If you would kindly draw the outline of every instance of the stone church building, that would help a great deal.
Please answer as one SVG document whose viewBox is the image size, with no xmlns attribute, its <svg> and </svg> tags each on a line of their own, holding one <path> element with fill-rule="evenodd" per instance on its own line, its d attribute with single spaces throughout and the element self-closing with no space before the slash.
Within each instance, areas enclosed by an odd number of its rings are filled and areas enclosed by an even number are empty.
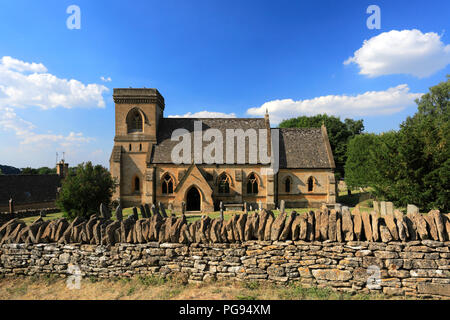
<svg viewBox="0 0 450 320">
<path fill-rule="evenodd" d="M 336 203 L 336 190 L 334 174 L 335 166 L 327 134 L 326 128 L 280 129 L 271 128 L 268 114 L 263 118 L 164 118 L 165 105 L 163 96 L 156 89 L 138 88 L 114 89 L 115 113 L 115 132 L 114 145 L 110 159 L 110 170 L 117 183 L 114 199 L 119 199 L 123 207 L 136 206 L 146 203 L 151 204 L 163 203 L 167 207 L 170 203 L 176 211 L 181 210 L 181 203 L 185 202 L 187 211 L 211 212 L 218 209 L 219 203 L 223 202 L 226 208 L 238 207 L 245 203 L 255 209 L 260 202 L 265 208 L 272 209 L 278 207 L 281 200 L 285 200 L 286 207 L 318 207 L 323 203 Z M 188 163 L 176 164 L 171 157 L 173 149 L 179 142 L 172 137 L 175 130 L 182 129 L 195 140 L 195 123 L 201 123 L 201 130 L 215 129 L 214 133 L 223 133 L 223 151 L 230 139 L 226 139 L 227 130 L 231 129 L 245 131 L 251 129 L 264 133 L 269 144 L 269 156 L 273 152 L 271 146 L 273 141 L 278 142 L 278 169 L 266 175 L 270 163 L 259 161 L 250 161 L 249 148 L 260 148 L 261 135 L 257 144 L 251 145 L 250 138 L 246 139 L 244 148 L 238 144 L 233 147 L 237 154 L 242 151 L 246 152 L 245 161 L 231 161 L 210 163 L 193 161 Z M 195 146 L 191 150 L 194 159 Z"/>
</svg>

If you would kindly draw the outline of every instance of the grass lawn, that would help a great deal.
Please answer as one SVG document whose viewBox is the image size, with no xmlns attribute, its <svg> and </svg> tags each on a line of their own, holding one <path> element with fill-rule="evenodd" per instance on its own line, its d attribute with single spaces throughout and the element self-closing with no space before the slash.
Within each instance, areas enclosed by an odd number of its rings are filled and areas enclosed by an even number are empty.
<svg viewBox="0 0 450 320">
<path fill-rule="evenodd" d="M 0 279 L 0 300 L 16 299 L 27 300 L 57 300 L 100 299 L 112 300 L 125 299 L 137 300 L 141 299 L 162 300 L 181 299 L 240 300 L 344 300 L 354 300 L 407 299 L 403 297 L 391 297 L 381 294 L 361 294 L 339 293 L 327 288 L 304 287 L 297 283 L 292 283 L 288 285 L 280 285 L 251 281 L 244 282 L 232 281 L 218 281 L 196 284 L 190 284 L 178 279 L 161 278 L 149 275 L 131 278 L 100 279 L 89 277 L 82 279 L 80 289 L 67 289 L 66 280 L 56 275 L 49 276 L 7 277 Z"/>
</svg>

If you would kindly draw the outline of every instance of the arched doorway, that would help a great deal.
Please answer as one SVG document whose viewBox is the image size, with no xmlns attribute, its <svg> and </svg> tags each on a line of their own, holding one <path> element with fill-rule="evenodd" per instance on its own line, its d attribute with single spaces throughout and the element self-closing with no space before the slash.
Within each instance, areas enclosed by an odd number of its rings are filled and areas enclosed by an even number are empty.
<svg viewBox="0 0 450 320">
<path fill-rule="evenodd" d="M 186 210 L 189 211 L 200 211 L 201 209 L 201 198 L 200 193 L 196 187 L 192 187 L 188 192 L 186 196 Z"/>
</svg>

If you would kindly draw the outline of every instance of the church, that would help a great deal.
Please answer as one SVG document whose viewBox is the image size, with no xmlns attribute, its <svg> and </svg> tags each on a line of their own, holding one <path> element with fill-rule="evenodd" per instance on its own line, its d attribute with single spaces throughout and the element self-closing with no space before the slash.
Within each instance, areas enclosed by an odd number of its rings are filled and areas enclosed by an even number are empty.
<svg viewBox="0 0 450 320">
<path fill-rule="evenodd" d="M 115 133 L 114 144 L 110 159 L 110 172 L 117 182 L 113 200 L 118 200 L 125 207 L 162 203 L 180 212 L 183 201 L 188 212 L 211 212 L 217 210 L 221 201 L 226 209 L 243 209 L 243 204 L 257 208 L 259 204 L 268 209 L 275 209 L 283 199 L 287 207 L 320 207 L 323 203 L 332 204 L 336 202 L 336 184 L 334 174 L 335 166 L 326 128 L 271 128 L 269 114 L 262 118 L 178 118 L 164 117 L 165 101 L 157 89 L 143 88 L 115 88 L 113 95 L 115 106 Z"/>
</svg>

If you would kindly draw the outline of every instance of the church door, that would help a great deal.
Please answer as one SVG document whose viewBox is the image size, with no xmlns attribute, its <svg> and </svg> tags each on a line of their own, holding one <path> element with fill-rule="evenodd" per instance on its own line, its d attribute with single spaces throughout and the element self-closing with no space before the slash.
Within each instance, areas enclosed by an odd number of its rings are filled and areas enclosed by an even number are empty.
<svg viewBox="0 0 450 320">
<path fill-rule="evenodd" d="M 200 211 L 201 209 L 201 199 L 200 194 L 197 188 L 196 187 L 192 187 L 188 192 L 186 198 L 186 210 L 189 211 Z"/>
</svg>

